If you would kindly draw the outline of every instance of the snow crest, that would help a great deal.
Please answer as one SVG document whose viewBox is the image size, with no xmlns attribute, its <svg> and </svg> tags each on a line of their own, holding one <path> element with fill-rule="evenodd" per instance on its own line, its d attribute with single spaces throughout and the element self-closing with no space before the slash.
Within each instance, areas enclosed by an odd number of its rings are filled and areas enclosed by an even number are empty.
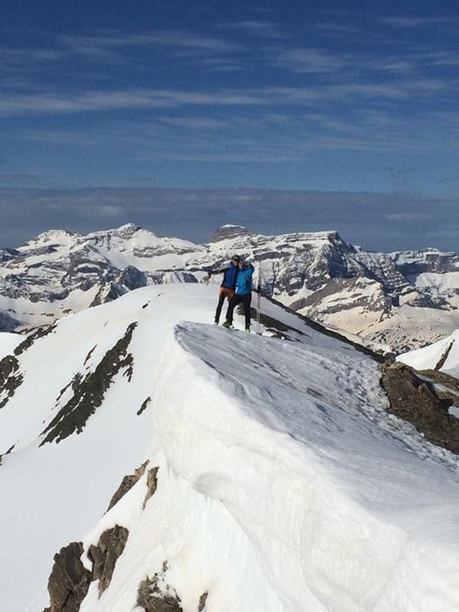
<svg viewBox="0 0 459 612">
<path fill-rule="evenodd" d="M 167 582 L 179 596 L 183 610 L 195 610 L 203 593 L 207 593 L 205 610 L 227 612 L 373 611 L 378 612 L 453 612 L 459 604 L 459 585 L 454 570 L 459 560 L 459 551 L 455 543 L 459 493 L 458 480 L 437 461 L 423 461 L 417 453 L 410 451 L 383 409 L 385 403 L 370 359 L 335 345 L 335 351 L 314 345 L 307 349 L 288 343 L 191 323 L 179 324 L 158 365 L 152 402 L 154 440 L 148 463 L 158 468 L 158 488 L 144 509 L 147 479 L 145 475 L 85 539 L 86 549 L 116 523 L 130 529 L 125 551 L 117 563 L 110 588 L 100 599 L 94 584 L 82 606 L 82 612 L 124 612 L 135 607 L 138 587 L 144 579 L 167 567 Z M 385 430 L 380 426 L 384 417 L 388 423 Z"/>
</svg>

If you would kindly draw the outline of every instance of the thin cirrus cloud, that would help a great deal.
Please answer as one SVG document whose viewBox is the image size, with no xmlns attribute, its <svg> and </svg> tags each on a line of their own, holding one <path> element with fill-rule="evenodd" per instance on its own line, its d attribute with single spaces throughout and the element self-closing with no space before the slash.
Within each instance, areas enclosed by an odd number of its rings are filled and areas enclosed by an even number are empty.
<svg viewBox="0 0 459 612">
<path fill-rule="evenodd" d="M 288 35 L 282 31 L 278 25 L 272 22 L 264 20 L 247 20 L 243 21 L 235 22 L 224 24 L 222 27 L 228 30 L 233 30 L 257 37 L 257 38 L 273 40 L 281 40 L 288 39 Z"/>
<path fill-rule="evenodd" d="M 213 93 L 193 92 L 174 90 L 129 90 L 98 91 L 90 90 L 64 95 L 51 94 L 7 95 L 0 99 L 0 115 L 19 115 L 27 113 L 47 113 L 60 114 L 96 111 L 110 111 L 124 109 L 173 108 L 183 106 L 249 106 L 265 104 L 269 101 L 255 92 L 235 91 L 227 90 Z"/>
<path fill-rule="evenodd" d="M 99 53 L 104 57 L 104 54 L 129 48 L 168 47 L 176 49 L 223 53 L 231 53 L 240 52 L 244 49 L 240 44 L 222 39 L 201 35 L 194 35 L 188 32 L 172 30 L 168 31 L 149 31 L 137 34 L 126 34 L 114 33 L 102 35 L 84 36 L 60 36 L 61 44 L 76 53 L 94 55 Z"/>
<path fill-rule="evenodd" d="M 277 66 L 290 71 L 298 73 L 332 73 L 341 70 L 346 64 L 344 60 L 324 50 L 315 48 L 295 48 L 280 51 L 274 61 Z"/>
<path fill-rule="evenodd" d="M 415 75 L 409 78 L 372 82 L 371 78 L 361 79 L 357 82 L 347 81 L 312 84 L 306 87 L 276 86 L 261 87 L 257 89 L 223 89 L 212 91 L 195 91 L 129 88 L 122 90 L 97 90 L 89 89 L 60 94 L 50 91 L 32 91 L 28 93 L 5 93 L 0 99 L 0 115 L 5 116 L 11 115 L 53 113 L 59 114 L 132 109 L 171 108 L 184 106 L 195 106 L 236 107 L 268 105 L 279 106 L 292 105 L 302 105 L 321 101 L 338 102 L 367 99 L 385 99 L 400 100 L 414 95 L 419 96 L 419 100 L 431 98 L 441 95 L 451 95 L 457 91 L 457 82 L 437 78 L 423 78 Z M 327 72 L 338 70 L 339 62 L 334 62 L 310 49 L 307 54 L 301 56 L 307 64 L 312 63 L 314 57 L 323 59 L 314 70 Z"/>
<path fill-rule="evenodd" d="M 414 28 L 438 26 L 452 25 L 455 20 L 454 17 L 443 15 L 444 16 L 437 15 L 435 16 L 424 17 L 414 16 L 393 16 L 381 18 L 380 23 L 397 28 Z"/>
</svg>

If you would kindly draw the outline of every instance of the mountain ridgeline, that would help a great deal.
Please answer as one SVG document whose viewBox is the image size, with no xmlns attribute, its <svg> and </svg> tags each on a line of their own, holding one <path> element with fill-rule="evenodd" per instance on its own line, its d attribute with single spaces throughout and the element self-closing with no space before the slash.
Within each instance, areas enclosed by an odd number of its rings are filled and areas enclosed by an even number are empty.
<svg viewBox="0 0 459 612">
<path fill-rule="evenodd" d="M 49 230 L 16 249 L 0 249 L 0 330 L 11 331 L 51 323 L 64 315 L 113 300 L 133 289 L 152 284 L 202 281 L 206 270 L 223 265 L 233 253 L 237 253 L 253 261 L 264 294 L 328 326 L 358 337 L 359 341 L 373 346 L 380 344 L 398 352 L 420 347 L 451 333 L 458 326 L 459 286 L 459 257 L 454 253 L 444 253 L 435 249 L 389 253 L 369 252 L 345 242 L 337 232 L 297 233 L 273 236 L 257 235 L 240 226 L 226 225 L 218 229 L 209 243 L 201 245 L 177 238 L 159 237 L 146 229 L 130 224 L 116 229 L 82 235 L 60 230 Z"/>
</svg>

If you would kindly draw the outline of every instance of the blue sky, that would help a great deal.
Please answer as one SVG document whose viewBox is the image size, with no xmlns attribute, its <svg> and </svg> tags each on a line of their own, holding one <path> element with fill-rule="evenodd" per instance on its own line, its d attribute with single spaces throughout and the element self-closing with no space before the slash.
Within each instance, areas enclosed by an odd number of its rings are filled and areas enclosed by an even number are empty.
<svg viewBox="0 0 459 612">
<path fill-rule="evenodd" d="M 2 139 L 0 154 L 0 206 L 11 206 L 11 189 L 20 190 L 22 202 L 43 190 L 80 190 L 84 188 L 129 189 L 132 198 L 118 217 L 131 216 L 133 221 L 155 225 L 155 208 L 152 204 L 150 217 L 139 219 L 134 188 L 208 189 L 249 187 L 257 189 L 342 194 L 344 203 L 348 193 L 405 194 L 410 201 L 458 204 L 458 157 L 459 13 L 456 2 L 365 1 L 213 2 L 97 1 L 3 0 L 0 9 L 0 116 Z M 43 208 L 38 211 L 31 201 L 24 211 L 25 235 L 53 221 L 52 213 Z M 97 216 L 97 192 L 93 190 L 94 226 L 111 221 Z M 323 210 L 324 222 L 331 228 L 335 219 Z M 273 205 L 273 224 L 283 212 Z M 225 199 L 215 197 L 214 206 L 224 207 Z M 8 242 L 5 225 L 0 235 L 2 243 Z M 300 216 L 298 222 L 304 230 L 308 220 Z M 20 235 L 20 228 L 11 226 L 12 235 Z"/>
</svg>

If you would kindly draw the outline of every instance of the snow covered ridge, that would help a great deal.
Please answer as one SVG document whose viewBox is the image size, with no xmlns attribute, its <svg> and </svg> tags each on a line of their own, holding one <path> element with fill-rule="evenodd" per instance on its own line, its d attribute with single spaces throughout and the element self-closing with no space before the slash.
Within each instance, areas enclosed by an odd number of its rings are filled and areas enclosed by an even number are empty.
<svg viewBox="0 0 459 612">
<path fill-rule="evenodd" d="M 459 329 L 446 338 L 427 347 L 400 355 L 398 360 L 418 370 L 432 370 L 439 371 L 459 379 Z"/>
<path fill-rule="evenodd" d="M 368 252 L 347 243 L 334 231 L 310 233 L 304 232 L 274 236 L 257 235 L 240 226 L 228 224 L 218 229 L 209 244 L 199 245 L 177 238 L 160 237 L 131 223 L 116 229 L 81 235 L 61 230 L 50 230 L 14 250 L 0 250 L 0 329 L 8 331 L 50 323 L 69 313 L 113 300 L 130 290 L 151 284 L 200 281 L 208 268 L 221 267 L 235 252 L 255 262 L 264 292 L 292 308 L 328 326 L 357 336 L 362 343 L 386 345 L 398 353 L 429 344 L 451 333 L 459 325 L 459 257 L 453 253 L 443 253 L 434 249 L 385 254 Z"/>
<path fill-rule="evenodd" d="M 64 601 L 83 611 L 175 610 L 216 612 L 357 610 L 425 612 L 457 610 L 459 592 L 455 570 L 459 560 L 458 533 L 458 456 L 428 442 L 410 424 L 393 416 L 380 382 L 380 366 L 371 356 L 267 300 L 262 301 L 264 333 L 277 334 L 273 338 L 228 331 L 205 323 L 212 319 L 216 288 L 195 284 L 138 288 L 115 301 L 66 317 L 19 343 L 8 333 L 0 366 L 0 498 L 0 589 L 3 608 L 9 612 L 35 612 L 50 604 L 45 584 L 50 575 L 51 612 L 59 612 Z"/>
</svg>

